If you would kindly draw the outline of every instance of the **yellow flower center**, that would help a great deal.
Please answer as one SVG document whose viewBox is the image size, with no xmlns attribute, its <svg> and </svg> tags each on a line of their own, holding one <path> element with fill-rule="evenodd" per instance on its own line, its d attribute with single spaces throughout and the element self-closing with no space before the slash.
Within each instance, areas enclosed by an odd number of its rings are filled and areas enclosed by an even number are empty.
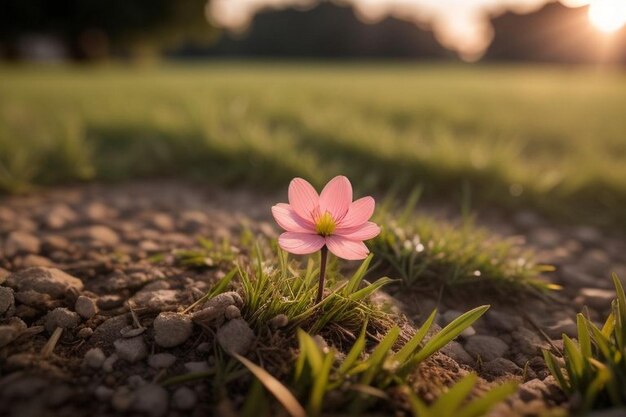
<svg viewBox="0 0 626 417">
<path fill-rule="evenodd" d="M 326 212 L 318 218 L 315 225 L 316 231 L 319 235 L 326 236 L 331 235 L 334 231 L 336 227 L 335 221 L 332 216 L 329 212 Z"/>
</svg>

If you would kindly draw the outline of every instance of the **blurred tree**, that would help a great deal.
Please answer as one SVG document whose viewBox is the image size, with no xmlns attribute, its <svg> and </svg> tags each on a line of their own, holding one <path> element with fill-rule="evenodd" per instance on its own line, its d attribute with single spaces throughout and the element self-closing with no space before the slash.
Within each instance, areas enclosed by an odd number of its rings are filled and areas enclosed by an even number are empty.
<svg viewBox="0 0 626 417">
<path fill-rule="evenodd" d="M 79 60 L 89 60 L 105 57 L 112 53 L 135 54 L 144 49 L 168 46 L 182 42 L 209 42 L 216 36 L 216 30 L 210 26 L 206 17 L 207 0 L 1 0 L 0 5 L 0 43 L 8 57 L 19 58 L 18 46 L 21 38 L 30 35 L 42 35 L 55 37 L 65 44 L 72 58 Z"/>
</svg>

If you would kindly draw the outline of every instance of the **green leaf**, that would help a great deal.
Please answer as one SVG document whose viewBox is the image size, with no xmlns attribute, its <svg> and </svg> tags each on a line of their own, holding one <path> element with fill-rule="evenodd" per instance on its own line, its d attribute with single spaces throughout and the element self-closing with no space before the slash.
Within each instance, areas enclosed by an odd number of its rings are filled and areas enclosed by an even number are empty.
<svg viewBox="0 0 626 417">
<path fill-rule="evenodd" d="M 371 253 L 361 264 L 357 270 L 350 279 L 347 284 L 344 288 L 343 293 L 346 296 L 348 296 L 354 292 L 359 286 L 366 272 L 373 257 Z"/>
<path fill-rule="evenodd" d="M 438 333 L 429 340 L 426 344 L 414 357 L 411 361 L 411 366 L 414 366 L 429 357 L 448 343 L 470 326 L 488 310 L 490 306 L 488 305 L 484 305 L 469 311 L 454 320 Z"/>
<path fill-rule="evenodd" d="M 422 341 L 431 327 L 434 320 L 436 316 L 437 311 L 433 309 L 433 311 L 418 331 L 400 350 L 400 351 L 393 356 L 393 360 L 397 362 L 401 367 L 419 347 Z"/>
<path fill-rule="evenodd" d="M 479 398 L 471 402 L 458 410 L 454 417 L 480 417 L 486 415 L 489 411 L 489 410 L 509 396 L 516 392 L 518 384 L 512 381 L 508 381 L 491 389 L 485 394 Z"/>
<path fill-rule="evenodd" d="M 360 381 L 361 384 L 368 385 L 372 382 L 376 374 L 382 366 L 387 355 L 394 344 L 400 333 L 400 329 L 398 326 L 394 326 L 387 334 L 374 350 L 370 356 L 366 361 L 367 369 L 362 377 Z"/>
<path fill-rule="evenodd" d="M 309 416 L 315 417 L 320 415 L 323 404 L 323 400 L 329 381 L 329 376 L 334 358 L 334 353 L 331 352 L 326 354 L 320 369 L 315 375 L 313 387 L 310 394 L 308 412 L 309 410 Z"/>
<path fill-rule="evenodd" d="M 588 328 L 586 324 L 586 319 L 580 312 L 577 316 L 577 320 L 578 340 L 580 346 L 582 357 L 588 358 L 592 356 L 591 347 L 591 341 L 589 332 Z"/>
<path fill-rule="evenodd" d="M 239 360 L 244 366 L 250 370 L 270 393 L 280 402 L 291 417 L 307 417 L 306 411 L 288 389 L 269 373 L 259 366 L 242 356 L 237 354 L 233 354 L 235 358 Z"/>
<path fill-rule="evenodd" d="M 471 373 L 457 382 L 444 394 L 440 396 L 432 407 L 432 412 L 437 416 L 455 416 L 457 410 L 470 393 L 474 386 L 477 380 L 476 374 Z"/>
<path fill-rule="evenodd" d="M 342 374 L 346 373 L 358 359 L 361 354 L 365 348 L 367 321 L 363 326 L 363 327 L 357 339 L 339 368 L 339 373 Z"/>
</svg>

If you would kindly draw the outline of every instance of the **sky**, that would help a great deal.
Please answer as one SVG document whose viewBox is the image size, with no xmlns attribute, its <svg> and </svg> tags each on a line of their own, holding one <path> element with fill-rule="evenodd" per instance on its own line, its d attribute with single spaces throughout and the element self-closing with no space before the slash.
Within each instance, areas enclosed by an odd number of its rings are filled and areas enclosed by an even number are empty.
<svg viewBox="0 0 626 417">
<path fill-rule="evenodd" d="M 354 5 L 358 16 L 364 20 L 374 22 L 388 15 L 406 19 L 431 26 L 440 42 L 445 46 L 458 52 L 463 57 L 470 60 L 480 57 L 492 38 L 492 32 L 488 20 L 488 15 L 501 13 L 505 10 L 512 10 L 520 12 L 529 12 L 537 9 L 551 0 L 340 0 L 336 3 L 342 3 Z M 209 7 L 209 14 L 213 22 L 220 26 L 236 30 L 245 28 L 258 10 L 268 7 L 280 8 L 284 7 L 309 8 L 316 4 L 317 0 L 212 0 Z M 579 6 L 588 4 L 590 0 L 558 0 L 569 6 Z"/>
</svg>

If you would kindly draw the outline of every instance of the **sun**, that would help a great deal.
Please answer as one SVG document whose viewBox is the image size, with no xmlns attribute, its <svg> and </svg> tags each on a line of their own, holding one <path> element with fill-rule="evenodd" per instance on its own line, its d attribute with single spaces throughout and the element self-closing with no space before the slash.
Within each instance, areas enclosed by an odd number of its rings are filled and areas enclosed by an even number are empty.
<svg viewBox="0 0 626 417">
<path fill-rule="evenodd" d="M 614 32 L 626 25 L 626 0 L 593 0 L 590 5 L 588 14 L 590 22 L 599 30 L 606 33 Z"/>
</svg>

